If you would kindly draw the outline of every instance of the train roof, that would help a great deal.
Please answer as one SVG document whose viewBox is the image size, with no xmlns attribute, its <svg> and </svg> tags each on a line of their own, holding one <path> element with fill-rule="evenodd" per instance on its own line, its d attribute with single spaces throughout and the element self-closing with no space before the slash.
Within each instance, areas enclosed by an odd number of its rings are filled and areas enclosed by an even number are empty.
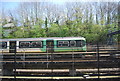
<svg viewBox="0 0 120 81">
<path fill-rule="evenodd" d="M 0 39 L 0 40 L 5 41 L 21 41 L 34 40 L 77 40 L 75 39 L 80 40 L 85 40 L 85 38 L 83 37 L 49 37 L 45 38 L 22 38 L 10 39 Z"/>
</svg>

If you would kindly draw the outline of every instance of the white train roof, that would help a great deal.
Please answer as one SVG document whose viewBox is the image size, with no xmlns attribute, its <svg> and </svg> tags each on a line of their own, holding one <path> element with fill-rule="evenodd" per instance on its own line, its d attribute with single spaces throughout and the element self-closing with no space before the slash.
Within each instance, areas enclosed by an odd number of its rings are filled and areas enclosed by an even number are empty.
<svg viewBox="0 0 120 81">
<path fill-rule="evenodd" d="M 85 38 L 83 37 L 49 37 L 45 38 L 22 38 L 10 39 L 0 39 L 0 41 L 26 41 L 39 40 L 85 40 Z"/>
</svg>

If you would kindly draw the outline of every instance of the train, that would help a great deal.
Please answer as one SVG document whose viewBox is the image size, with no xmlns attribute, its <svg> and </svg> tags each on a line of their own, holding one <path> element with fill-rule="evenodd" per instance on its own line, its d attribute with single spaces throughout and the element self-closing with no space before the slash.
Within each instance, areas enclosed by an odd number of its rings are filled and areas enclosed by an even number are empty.
<svg viewBox="0 0 120 81">
<path fill-rule="evenodd" d="M 36 53 L 43 52 L 61 52 L 76 51 L 86 51 L 86 39 L 83 37 L 50 37 L 46 38 L 25 38 L 9 39 L 1 39 L 0 42 L 0 52 L 7 53 L 15 53 L 13 52 L 19 53 L 23 52 L 25 53 L 29 52 L 28 53 L 32 52 L 32 53 L 36 52 L 34 53 L 38 52 Z"/>
</svg>

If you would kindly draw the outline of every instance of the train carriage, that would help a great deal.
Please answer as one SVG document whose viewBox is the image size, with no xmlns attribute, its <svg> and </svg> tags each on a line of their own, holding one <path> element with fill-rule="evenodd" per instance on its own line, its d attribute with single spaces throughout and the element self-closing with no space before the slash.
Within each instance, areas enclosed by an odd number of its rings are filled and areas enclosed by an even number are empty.
<svg viewBox="0 0 120 81">
<path fill-rule="evenodd" d="M 62 38 L 53 40 L 55 41 L 55 45 L 54 50 L 55 52 L 64 51 L 86 51 L 86 42 L 85 38 L 81 37 L 67 37 L 69 38 L 65 37 L 65 38 L 60 39 Z"/>
<path fill-rule="evenodd" d="M 86 41 L 84 37 L 52 37 L 48 38 L 28 38 L 12 39 L 1 39 L 0 44 L 0 48 L 1 52 L 7 52 L 11 53 L 18 52 L 26 52 L 24 53 L 29 52 L 58 52 L 73 51 L 86 51 Z"/>
</svg>

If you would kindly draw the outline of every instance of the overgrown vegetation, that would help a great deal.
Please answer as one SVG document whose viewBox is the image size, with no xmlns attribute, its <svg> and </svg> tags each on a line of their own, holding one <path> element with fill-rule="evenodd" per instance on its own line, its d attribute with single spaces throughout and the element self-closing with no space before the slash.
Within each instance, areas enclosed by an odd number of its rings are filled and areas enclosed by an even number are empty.
<svg viewBox="0 0 120 81">
<path fill-rule="evenodd" d="M 67 2 L 62 5 L 57 5 L 52 3 L 46 2 L 36 2 L 30 3 L 24 2 L 26 3 L 20 3 L 18 7 L 19 8 L 14 9 L 14 11 L 11 10 L 7 11 L 3 10 L 2 13 L 2 18 L 1 18 L 3 30 L 1 29 L 3 31 L 2 35 L 3 34 L 2 38 L 28 38 L 47 37 L 70 37 L 75 36 L 73 37 L 81 36 L 85 37 L 87 40 L 87 42 L 91 42 L 92 43 L 98 41 L 105 41 L 107 36 L 105 35 L 111 31 L 113 31 L 118 28 L 117 23 L 118 17 L 117 11 L 118 3 L 114 2 L 96 2 L 86 3 L 74 2 L 70 3 Z M 8 29 L 14 30 L 6 36 L 4 36 L 5 30 L 4 25 L 10 23 L 14 23 L 15 26 Z M 7 20 L 8 16 L 11 20 L 9 21 Z"/>
</svg>

